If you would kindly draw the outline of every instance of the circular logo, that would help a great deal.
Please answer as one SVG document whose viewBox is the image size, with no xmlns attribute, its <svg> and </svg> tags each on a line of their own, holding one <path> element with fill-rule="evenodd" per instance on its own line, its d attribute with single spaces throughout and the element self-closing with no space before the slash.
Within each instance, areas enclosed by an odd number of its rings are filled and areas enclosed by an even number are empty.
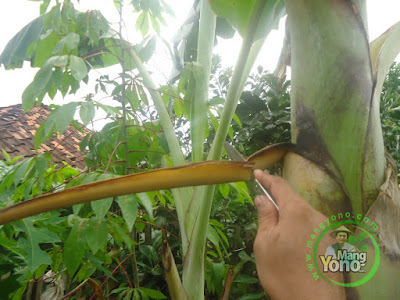
<svg viewBox="0 0 400 300">
<path fill-rule="evenodd" d="M 364 223 L 352 220 L 343 220 L 331 224 L 322 231 L 315 241 L 313 256 L 313 260 L 314 266 L 320 277 L 330 284 L 346 287 L 355 287 L 364 284 L 373 277 L 379 267 L 380 259 L 380 250 L 376 233 Z M 351 273 L 355 275 L 352 279 L 355 282 L 338 282 L 329 276 L 336 272 Z M 333 231 L 331 235 L 337 241 L 326 249 L 317 250 L 322 240 L 331 229 Z M 357 235 L 354 234 L 346 227 L 350 227 L 357 231 Z M 321 250 L 325 250 L 325 255 L 318 255 Z"/>
</svg>

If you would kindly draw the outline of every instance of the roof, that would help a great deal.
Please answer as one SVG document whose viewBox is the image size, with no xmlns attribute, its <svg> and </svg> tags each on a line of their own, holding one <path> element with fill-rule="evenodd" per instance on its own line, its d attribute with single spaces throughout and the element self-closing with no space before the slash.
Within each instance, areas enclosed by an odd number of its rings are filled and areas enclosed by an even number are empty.
<svg viewBox="0 0 400 300">
<path fill-rule="evenodd" d="M 0 148 L 3 148 L 12 158 L 16 156 L 23 155 L 26 157 L 33 157 L 38 153 L 51 152 L 52 156 L 52 162 L 55 164 L 62 164 L 61 161 L 64 161 L 72 166 L 81 170 L 85 168 L 84 155 L 80 150 L 79 145 L 85 135 L 91 131 L 83 127 L 83 134 L 72 126 L 68 126 L 63 135 L 54 136 L 39 147 L 37 151 L 34 150 L 34 135 L 39 127 L 45 120 L 52 111 L 48 106 L 35 107 L 24 114 L 21 104 L 0 108 Z M 0 159 L 5 160 L 4 156 L 0 150 Z"/>
</svg>

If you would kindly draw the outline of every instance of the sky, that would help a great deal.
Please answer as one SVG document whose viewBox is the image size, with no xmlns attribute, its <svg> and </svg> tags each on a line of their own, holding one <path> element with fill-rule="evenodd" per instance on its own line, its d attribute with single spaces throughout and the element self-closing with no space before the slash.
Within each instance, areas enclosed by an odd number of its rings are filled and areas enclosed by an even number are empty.
<svg viewBox="0 0 400 300">
<path fill-rule="evenodd" d="M 3 1 L 0 4 L 0 52 L 2 52 L 8 41 L 24 26 L 39 15 L 39 2 L 24 0 Z M 15 70 L 6 70 L 0 66 L 0 86 L 1 90 L 0 107 L 21 103 L 21 96 L 24 90 L 31 82 L 37 70 L 30 68 L 29 64 L 25 64 L 24 68 Z M 370 40 L 374 39 L 394 24 L 400 20 L 400 0 L 369 0 L 367 2 Z M 284 21 L 281 21 L 279 30 L 272 30 L 254 66 L 262 65 L 265 69 L 273 71 L 279 56 L 284 34 Z M 168 20 L 168 28 L 163 28 L 162 35 L 165 39 L 170 40 L 185 19 L 192 1 L 188 0 L 166 0 L 175 12 L 176 18 Z M 74 6 L 80 10 L 85 11 L 91 9 L 99 9 L 110 22 L 118 22 L 118 15 L 112 0 L 81 0 L 79 5 Z M 215 51 L 223 56 L 223 66 L 233 66 L 240 49 L 241 38 L 237 35 L 231 40 L 219 40 Z M 160 55 L 161 59 L 150 60 L 149 67 L 157 73 L 157 81 L 163 84 L 163 78 L 167 78 L 171 67 L 166 56 Z M 69 96 L 68 101 L 80 100 L 86 90 L 88 93 L 91 89 L 83 85 L 83 94 L 75 96 Z M 128 32 L 130 42 L 140 41 L 140 37 L 132 30 Z M 130 18 L 125 19 L 133 22 L 126 21 L 128 28 L 133 28 L 134 20 Z M 62 102 L 62 98 L 56 96 L 58 105 Z M 47 104 L 52 103 L 50 99 L 43 101 Z"/>
</svg>

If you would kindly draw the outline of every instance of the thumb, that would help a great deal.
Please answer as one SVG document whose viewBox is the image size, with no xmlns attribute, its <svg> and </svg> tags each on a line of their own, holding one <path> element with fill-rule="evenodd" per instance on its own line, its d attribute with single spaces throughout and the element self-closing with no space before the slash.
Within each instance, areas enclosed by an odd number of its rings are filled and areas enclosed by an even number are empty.
<svg viewBox="0 0 400 300">
<path fill-rule="evenodd" d="M 279 218 L 277 209 L 275 207 L 266 196 L 260 195 L 255 198 L 255 205 L 258 211 L 258 232 L 267 232 L 271 230 L 278 222 Z"/>
</svg>

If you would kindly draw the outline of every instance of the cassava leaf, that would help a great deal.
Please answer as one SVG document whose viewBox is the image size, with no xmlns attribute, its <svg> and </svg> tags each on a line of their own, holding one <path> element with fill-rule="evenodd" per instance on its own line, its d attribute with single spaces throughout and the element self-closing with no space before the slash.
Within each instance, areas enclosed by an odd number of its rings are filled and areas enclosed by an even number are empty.
<svg viewBox="0 0 400 300">
<path fill-rule="evenodd" d="M 219 244 L 219 239 L 218 234 L 214 228 L 213 226 L 209 225 L 208 224 L 207 237 L 215 246 L 218 246 Z"/>
<path fill-rule="evenodd" d="M 137 215 L 138 208 L 137 207 L 137 201 L 135 195 L 132 194 L 130 195 L 119 196 L 117 201 L 119 206 L 120 206 L 122 213 L 129 231 L 131 231 L 135 222 Z"/>
<path fill-rule="evenodd" d="M 228 23 L 238 30 L 238 31 L 243 37 L 246 32 L 255 6 L 256 0 L 210 0 L 210 4 L 213 10 L 218 16 L 226 19 Z M 277 0 L 270 0 L 265 4 L 255 37 L 255 40 L 265 37 L 273 28 L 276 28 L 280 19 L 285 13 L 283 1 Z"/>
<path fill-rule="evenodd" d="M 95 108 L 93 102 L 89 101 L 90 102 L 82 102 L 81 105 L 79 113 L 80 113 L 80 117 L 82 121 L 85 126 L 88 125 L 90 121 L 92 121 L 95 116 Z"/>
<path fill-rule="evenodd" d="M 227 198 L 229 194 L 229 188 L 228 184 L 220 184 L 219 186 L 219 190 L 221 194 L 224 198 Z"/>
<path fill-rule="evenodd" d="M 87 244 L 93 253 L 94 254 L 102 247 L 107 243 L 107 234 L 108 236 L 107 226 L 104 220 L 99 218 L 91 218 L 88 224 L 88 226 L 85 232 Z"/>
<path fill-rule="evenodd" d="M 77 48 L 80 40 L 79 34 L 77 34 L 72 32 L 63 38 L 63 39 L 65 43 L 66 48 L 67 46 L 68 51 L 70 51 Z"/>
<path fill-rule="evenodd" d="M 79 103 L 77 102 L 71 102 L 57 108 L 54 112 L 54 122 L 55 128 L 58 132 L 62 134 L 70 124 L 72 121 L 77 107 Z"/>
<path fill-rule="evenodd" d="M 154 218 L 153 213 L 153 202 L 149 196 L 148 193 L 139 193 L 135 195 L 138 199 L 139 203 L 145 208 L 147 214 L 149 215 L 150 219 L 152 219 Z"/>
<path fill-rule="evenodd" d="M 71 55 L 70 58 L 70 67 L 72 76 L 79 82 L 80 81 L 87 75 L 88 71 L 85 61 L 81 58 L 77 56 L 73 55 Z"/>
<path fill-rule="evenodd" d="M 141 287 L 139 289 L 141 293 L 145 295 L 151 299 L 167 299 L 165 295 L 161 292 L 157 290 Z"/>
<path fill-rule="evenodd" d="M 260 281 L 256 278 L 245 274 L 240 274 L 234 281 L 234 282 L 250 284 L 259 282 Z"/>
<path fill-rule="evenodd" d="M 86 226 L 85 219 L 75 223 L 66 241 L 65 241 L 63 254 L 66 267 L 70 276 L 73 276 L 78 267 L 81 263 L 84 256 L 85 251 L 86 247 L 85 235 Z"/>
<path fill-rule="evenodd" d="M 149 38 L 145 39 L 137 46 L 136 50 L 138 54 L 138 55 L 143 62 L 147 62 L 152 56 L 153 55 L 156 48 L 156 44 L 157 40 L 156 41 L 156 36 L 152 36 Z"/>
<path fill-rule="evenodd" d="M 91 206 L 93 210 L 97 217 L 98 218 L 103 218 L 106 214 L 109 209 L 110 208 L 113 201 L 113 198 L 111 197 L 112 198 L 108 198 L 97 201 L 91 202 Z"/>
<path fill-rule="evenodd" d="M 6 69 L 22 68 L 23 61 L 27 59 L 26 54 L 28 48 L 32 43 L 38 39 L 42 32 L 43 28 L 43 16 L 40 16 L 28 24 L 15 35 L 7 44 L 5 48 L 0 56 L 0 65 L 3 64 Z"/>
<path fill-rule="evenodd" d="M 18 246 L 24 250 L 27 254 L 26 258 L 27 264 L 29 268 L 32 272 L 36 270 L 40 265 L 45 264 L 51 264 L 51 259 L 47 253 L 40 249 L 39 244 L 44 243 L 51 243 L 60 242 L 59 237 L 55 233 L 50 231 L 45 228 L 41 227 L 35 227 L 31 218 L 23 219 L 23 225 L 21 225 L 21 229 L 26 235 L 26 239 L 21 237 L 18 241 Z"/>
<path fill-rule="evenodd" d="M 142 11 L 142 12 L 137 19 L 136 24 L 136 29 L 140 31 L 143 37 L 146 35 L 149 29 L 149 24 L 148 15 L 146 11 Z"/>
</svg>

